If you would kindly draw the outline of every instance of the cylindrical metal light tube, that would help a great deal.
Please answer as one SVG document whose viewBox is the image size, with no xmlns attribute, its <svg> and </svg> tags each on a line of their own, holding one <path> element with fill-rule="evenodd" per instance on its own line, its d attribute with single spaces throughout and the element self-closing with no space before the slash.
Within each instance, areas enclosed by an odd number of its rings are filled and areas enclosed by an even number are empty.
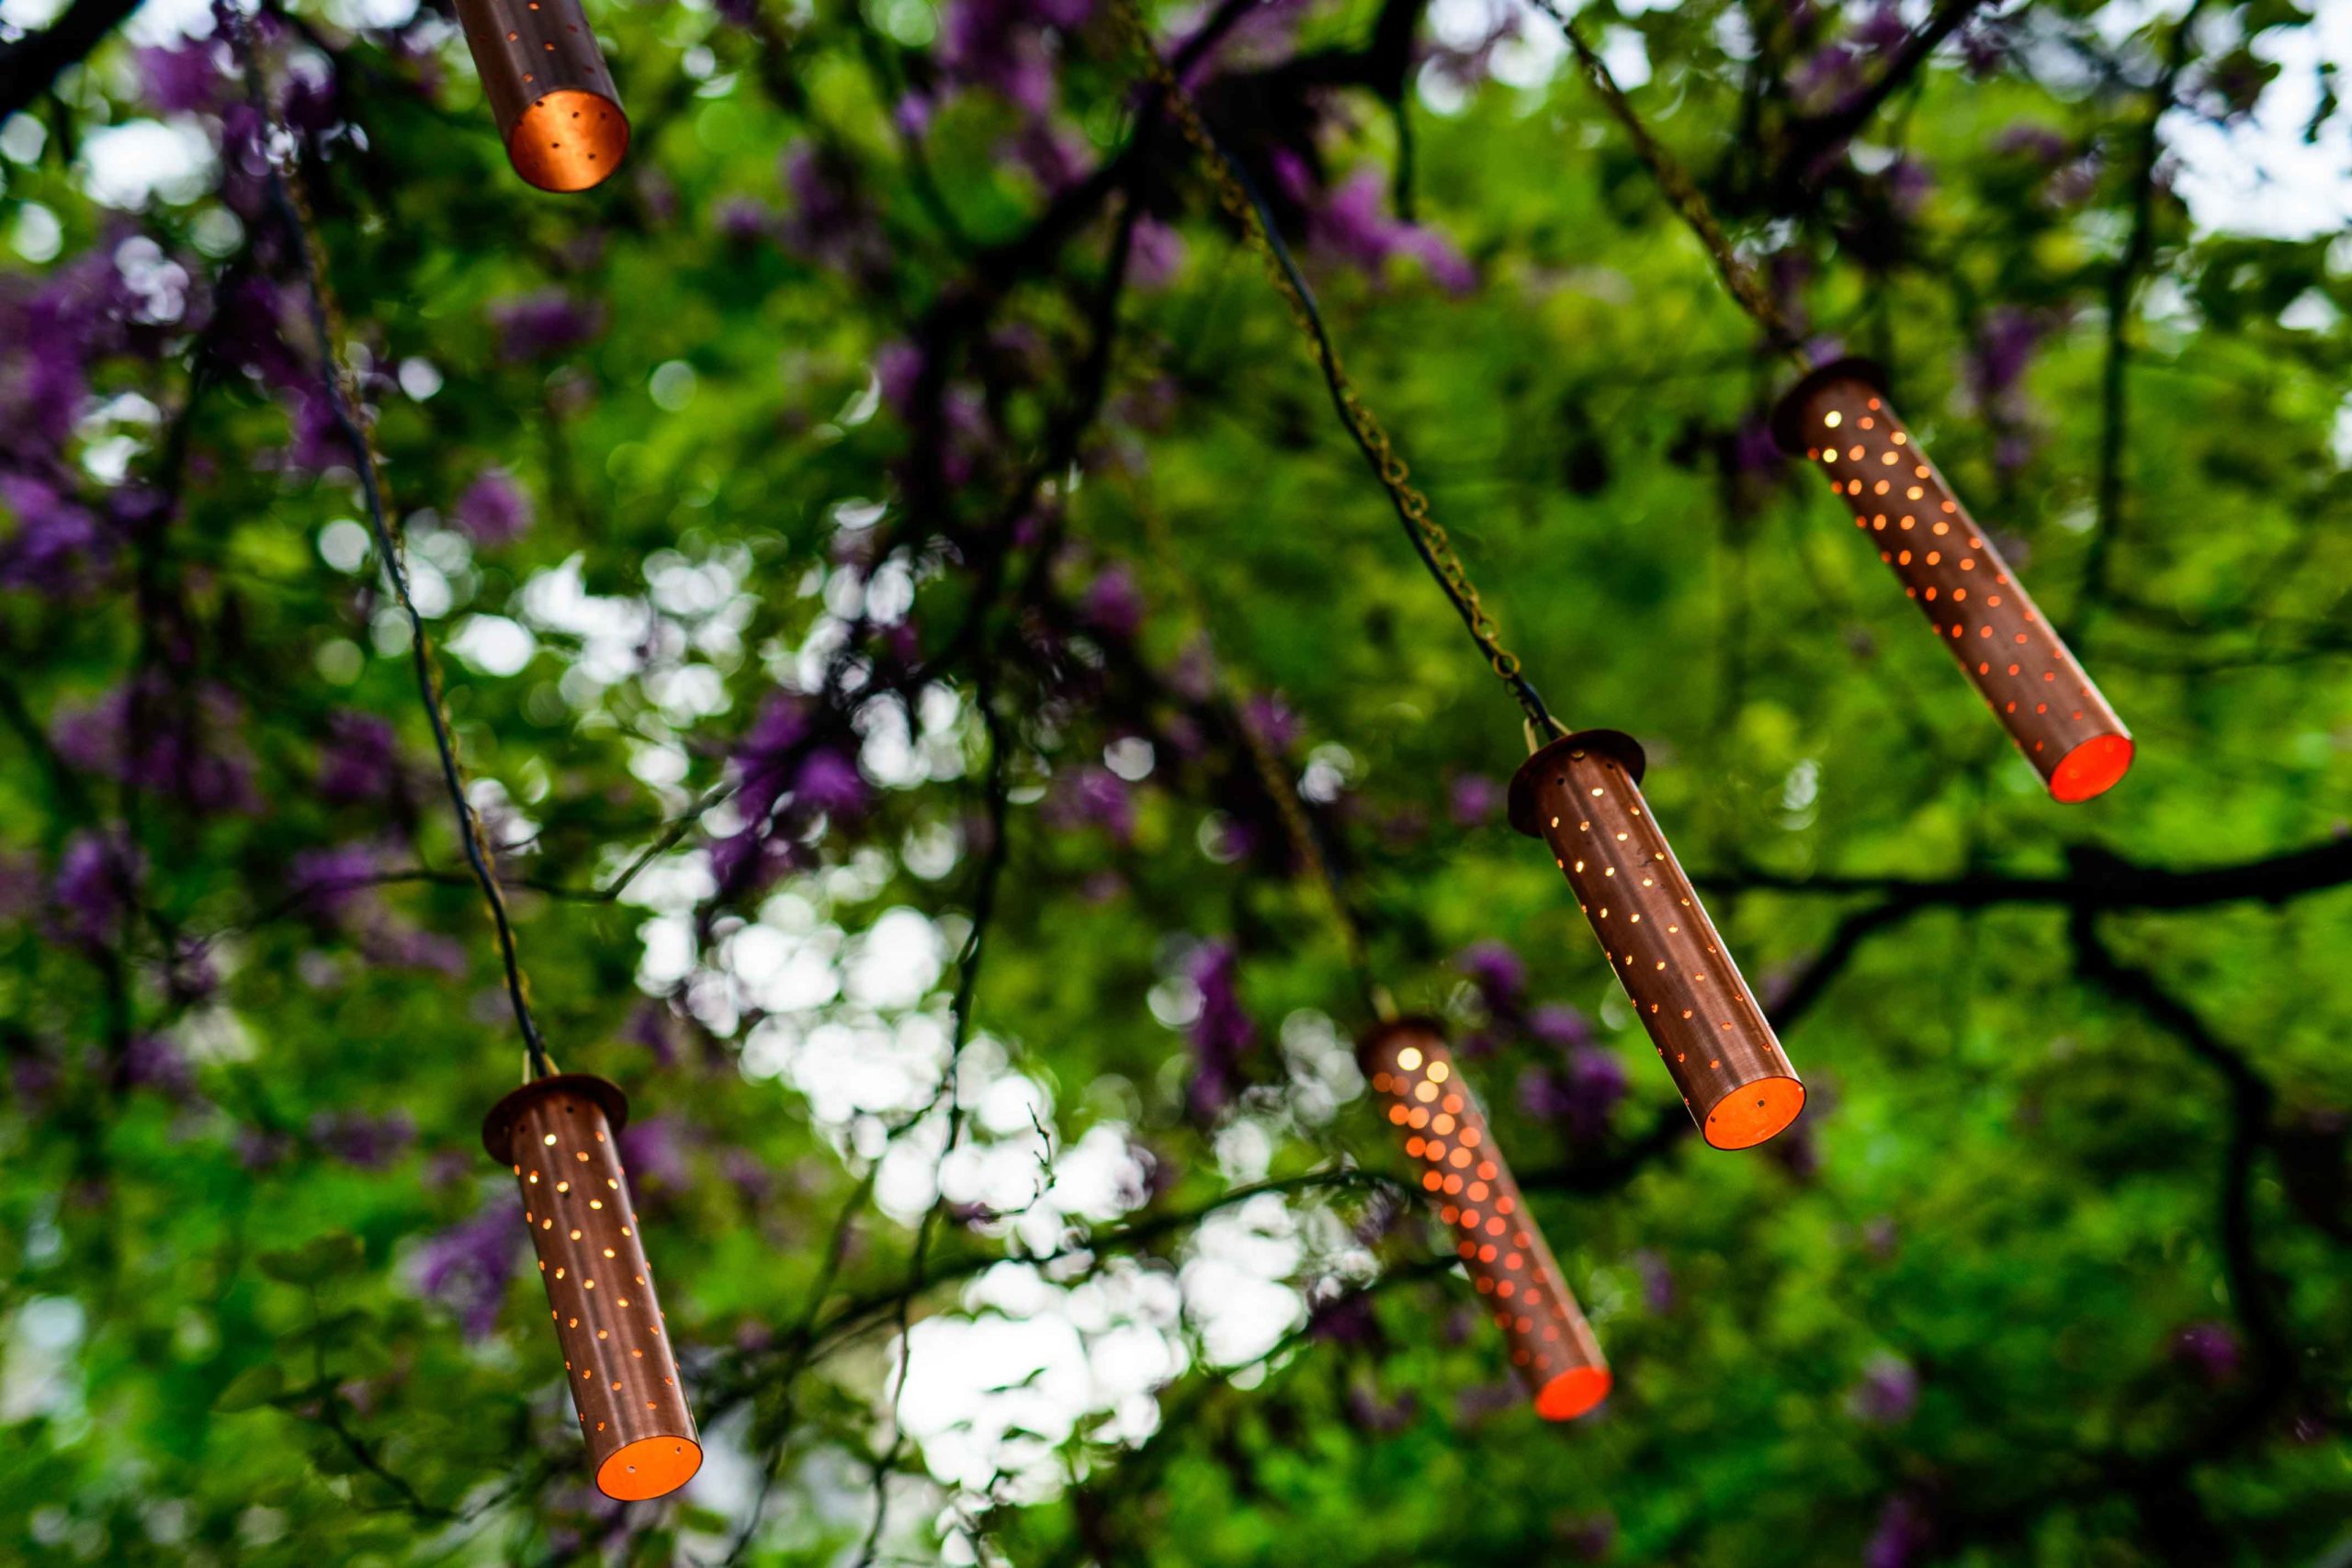
<svg viewBox="0 0 2352 1568">
<path fill-rule="evenodd" d="M 600 184 L 621 164 L 629 144 L 630 129 L 609 72 L 579 0 L 457 0 L 459 17 L 501 136 L 515 172 L 531 185 L 553 192 L 578 192 Z"/>
<path fill-rule="evenodd" d="M 1537 1414 L 1550 1420 L 1568 1420 L 1593 1409 L 1610 1392 L 1611 1379 L 1604 1356 L 1520 1192 L 1476 1100 L 1456 1069 L 1440 1025 L 1426 1019 L 1406 1019 L 1381 1024 L 1361 1041 L 1357 1055 L 1385 1111 L 1420 1168 L 1419 1181 L 1455 1235 L 1456 1252 L 1509 1343 L 1511 1361 L 1532 1391 Z"/>
<path fill-rule="evenodd" d="M 1824 474 L 1934 627 L 2058 802 L 2088 800 L 2119 782 L 2132 762 L 2134 745 L 2127 730 L 2002 558 L 1887 403 L 1883 371 L 1866 360 L 1843 359 L 1812 371 L 1779 402 L 1773 420 L 1776 439 L 1791 456 L 1802 451 Z"/>
<path fill-rule="evenodd" d="M 1795 1120 L 1806 1093 L 1668 845 L 1638 788 L 1645 760 L 1637 743 L 1619 731 L 1590 730 L 1566 736 L 1535 751 L 1514 777 L 1510 791 L 1510 822 L 1521 831 L 1547 840 L 1625 990 L 1709 1145 L 1721 1149 L 1746 1148 L 1768 1140 Z"/>
<path fill-rule="evenodd" d="M 616 1086 L 592 1075 L 562 1074 L 534 1080 L 499 1101 L 484 1122 L 484 1147 L 516 1174 L 575 1404 L 602 1493 L 624 1502 L 659 1497 L 684 1486 L 699 1468 L 703 1454 L 646 1261 L 614 1139 L 627 1119 L 627 1100 Z"/>
</svg>

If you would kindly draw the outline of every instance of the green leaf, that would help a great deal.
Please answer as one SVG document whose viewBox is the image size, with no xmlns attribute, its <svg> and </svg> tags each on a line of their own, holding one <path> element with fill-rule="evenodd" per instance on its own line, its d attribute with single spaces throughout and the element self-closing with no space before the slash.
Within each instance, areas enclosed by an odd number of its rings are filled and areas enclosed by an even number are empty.
<svg viewBox="0 0 2352 1568">
<path fill-rule="evenodd" d="M 358 1237 L 348 1232 L 334 1232 L 318 1237 L 296 1248 L 265 1252 L 256 1258 L 256 1266 L 269 1278 L 289 1284 L 313 1286 L 341 1274 L 356 1272 L 365 1261 L 365 1249 Z"/>
<path fill-rule="evenodd" d="M 235 1413 L 254 1409 L 270 1404 L 279 1396 L 286 1384 L 282 1369 L 275 1362 L 266 1362 L 247 1369 L 232 1379 L 215 1399 L 213 1408 L 220 1412 Z"/>
</svg>

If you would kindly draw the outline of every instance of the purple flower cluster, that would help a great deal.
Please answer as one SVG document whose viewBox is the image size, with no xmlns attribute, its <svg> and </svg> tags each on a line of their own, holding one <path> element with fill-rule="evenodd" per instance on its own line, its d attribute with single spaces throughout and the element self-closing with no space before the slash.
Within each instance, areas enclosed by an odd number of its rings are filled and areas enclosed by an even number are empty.
<svg viewBox="0 0 2352 1568">
<path fill-rule="evenodd" d="M 1574 1047 L 1564 1068 L 1529 1068 L 1522 1074 L 1519 1085 L 1520 1102 L 1531 1115 L 1562 1123 L 1572 1139 L 1589 1140 L 1606 1132 L 1611 1114 L 1629 1090 L 1628 1077 L 1618 1056 L 1592 1045 Z"/>
<path fill-rule="evenodd" d="M 1308 239 L 1319 252 L 1364 270 L 1376 278 L 1384 275 L 1392 259 L 1402 255 L 1415 260 L 1432 282 L 1452 294 L 1466 293 L 1476 286 L 1476 274 L 1450 239 L 1433 229 L 1396 219 L 1387 211 L 1387 182 L 1376 168 L 1358 169 L 1336 188 L 1320 193 L 1304 159 L 1286 152 L 1275 155 L 1275 174 L 1288 196 L 1307 211 Z"/>
<path fill-rule="evenodd" d="M 340 711 L 330 716 L 328 739 L 320 748 L 317 784 L 319 795 L 332 805 L 379 800 L 390 794 L 397 776 L 395 733 L 389 723 L 378 716 L 355 711 Z"/>
<path fill-rule="evenodd" d="M 868 281 L 888 278 L 893 248 L 876 213 L 854 183 L 853 175 L 806 142 L 791 145 L 781 157 L 780 176 L 788 199 L 788 210 L 779 223 L 779 236 L 787 250 L 810 262 L 854 278 Z"/>
<path fill-rule="evenodd" d="M 853 758 L 832 744 L 812 741 L 812 704 L 799 694 L 782 692 L 773 694 L 736 750 L 735 762 L 741 781 L 736 800 L 746 827 L 712 846 L 713 871 L 724 886 L 741 887 L 791 864 L 797 855 L 792 832 L 810 827 L 819 817 L 839 821 L 861 816 L 871 805 L 871 791 Z"/>
<path fill-rule="evenodd" d="M 485 468 L 450 506 L 450 521 L 480 545 L 496 547 L 512 543 L 529 530 L 535 517 L 531 498 L 506 468 L 496 466 Z"/>
<path fill-rule="evenodd" d="M 225 50 L 217 37 L 186 39 L 175 47 L 143 47 L 137 51 L 137 62 L 147 103 L 167 114 L 189 114 L 217 110 L 223 99 L 235 90 Z"/>
<path fill-rule="evenodd" d="M 243 704 L 227 687 L 207 682 L 183 685 L 156 671 L 123 682 L 93 705 L 62 712 L 51 725 L 51 739 L 61 756 L 73 765 L 169 797 L 199 813 L 260 812 L 263 802 L 253 783 L 253 761 L 242 738 L 246 714 Z"/>
<path fill-rule="evenodd" d="M 1922 1502 L 1908 1494 L 1899 1493 L 1890 1498 L 1883 1509 L 1876 1529 L 1864 1548 L 1863 1562 L 1866 1568 L 1913 1568 L 1927 1562 L 1934 1542 L 1932 1520 Z"/>
<path fill-rule="evenodd" d="M 2237 1336 L 2228 1325 L 2210 1320 L 2188 1325 L 2175 1334 L 2169 1352 L 2175 1363 L 2196 1373 L 2210 1385 L 2220 1386 L 2234 1380 L 2243 1367 L 2244 1352 Z"/>
<path fill-rule="evenodd" d="M 1140 626 L 1144 612 L 1142 597 L 1132 572 L 1126 567 L 1115 564 L 1100 572 L 1088 586 L 1079 601 L 1079 615 L 1090 628 L 1122 641 L 1132 639 Z"/>
<path fill-rule="evenodd" d="M 1495 780 L 1480 774 L 1462 774 L 1453 779 L 1448 791 L 1449 813 L 1456 825 L 1467 828 L 1482 826 L 1497 818 L 1505 805 L 1505 791 Z"/>
<path fill-rule="evenodd" d="M 1136 821 L 1135 807 L 1126 783 L 1105 768 L 1091 764 L 1057 773 L 1043 808 L 1045 820 L 1063 831 L 1094 827 L 1103 829 L 1114 843 L 1124 847 L 1132 842 Z"/>
<path fill-rule="evenodd" d="M 1865 1364 L 1860 1378 L 1846 1397 L 1846 1409 L 1853 1418 L 1867 1425 L 1883 1427 L 1901 1425 L 1916 1412 L 1920 1393 L 1920 1382 L 1917 1372 L 1907 1360 L 1896 1355 L 1883 1352 L 1872 1356 Z"/>
<path fill-rule="evenodd" d="M 1199 1010 L 1186 1032 L 1194 1055 L 1194 1071 L 1188 1093 L 1188 1104 L 1194 1118 L 1206 1122 L 1231 1103 L 1240 1088 L 1242 1061 L 1256 1041 L 1256 1027 L 1243 1007 L 1238 991 L 1238 953 L 1225 942 L 1207 942 L 1196 946 L 1186 962 L 1185 974 L 1199 996 Z"/>
<path fill-rule="evenodd" d="M 0 512 L 13 520 L 13 531 L 0 542 L 0 585 L 55 594 L 70 594 L 84 591 L 111 549 L 91 513 L 54 485 L 26 474 L 0 474 Z"/>
<path fill-rule="evenodd" d="M 357 1111 L 322 1112 L 313 1118 L 310 1128 L 312 1140 L 333 1157 L 360 1169 L 381 1169 L 396 1162 L 415 1143 L 416 1130 L 413 1118 L 403 1110 L 379 1115 Z"/>
<path fill-rule="evenodd" d="M 136 852 L 108 837 L 86 831 L 70 839 L 62 855 L 52 892 L 68 934 L 84 942 L 99 945 L 110 941 L 135 897 L 144 873 L 143 859 Z"/>
<path fill-rule="evenodd" d="M 416 1256 L 414 1274 L 418 1292 L 455 1312 L 467 1339 L 485 1339 L 494 1331 L 501 1301 L 518 1265 L 523 1227 L 519 1201 L 503 1198 L 490 1204 L 481 1213 L 426 1240 Z"/>
<path fill-rule="evenodd" d="M 604 329 L 604 312 L 600 305 L 580 301 L 560 291 L 550 289 L 492 302 L 486 312 L 499 338 L 499 356 L 513 364 L 553 358 L 592 340 Z"/>
</svg>

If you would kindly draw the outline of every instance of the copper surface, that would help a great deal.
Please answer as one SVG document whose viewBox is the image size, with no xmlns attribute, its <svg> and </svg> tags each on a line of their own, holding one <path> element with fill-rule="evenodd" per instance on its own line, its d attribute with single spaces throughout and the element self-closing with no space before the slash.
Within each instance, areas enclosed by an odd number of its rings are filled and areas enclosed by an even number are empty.
<svg viewBox="0 0 2352 1568">
<path fill-rule="evenodd" d="M 1547 841 L 1624 989 L 1708 1143 L 1718 1149 L 1743 1149 L 1769 1139 L 1796 1118 L 1805 1092 L 1638 789 L 1645 761 L 1639 745 L 1620 732 L 1592 729 L 1564 737 L 1532 754 L 1511 782 L 1510 800 L 1512 826 Z"/>
<path fill-rule="evenodd" d="M 458 0 L 458 11 L 502 139 L 515 172 L 536 187 L 557 192 L 584 191 L 606 178 L 623 163 L 631 130 L 603 55 L 578 0 Z"/>
<path fill-rule="evenodd" d="M 1791 455 L 1802 451 L 1822 472 L 2018 745 L 2061 803 L 2090 799 L 2116 784 L 2132 764 L 2132 737 L 1996 548 L 1886 402 L 1882 374 L 1866 361 L 1848 359 L 1817 368 L 1789 391 L 1774 412 L 1775 435 Z"/>
<path fill-rule="evenodd" d="M 1529 1385 L 1539 1415 L 1550 1420 L 1567 1420 L 1591 1410 L 1608 1393 L 1611 1380 L 1605 1358 L 1523 1200 L 1475 1097 L 1457 1071 L 1439 1024 L 1410 1018 L 1380 1025 L 1359 1043 L 1358 1055 L 1385 1114 L 1419 1166 L 1419 1182 L 1454 1235 L 1456 1252 L 1510 1348 L 1510 1360 Z"/>
<path fill-rule="evenodd" d="M 484 1122 L 484 1146 L 515 1173 L 565 1363 L 568 1381 L 601 1492 L 624 1501 L 659 1497 L 683 1486 L 700 1467 L 702 1452 L 650 1277 L 614 1139 L 627 1118 L 627 1101 L 616 1086 L 590 1075 L 564 1074 L 536 1080 L 500 1100 Z"/>
</svg>

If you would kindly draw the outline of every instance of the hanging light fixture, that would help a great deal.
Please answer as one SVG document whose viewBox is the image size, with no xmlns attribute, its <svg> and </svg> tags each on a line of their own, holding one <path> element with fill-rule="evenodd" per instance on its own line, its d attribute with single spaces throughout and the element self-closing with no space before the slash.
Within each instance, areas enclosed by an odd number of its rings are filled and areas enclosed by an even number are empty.
<svg viewBox="0 0 2352 1568">
<path fill-rule="evenodd" d="M 1393 1125 L 1420 1168 L 1419 1181 L 1455 1235 L 1456 1252 L 1510 1346 L 1511 1361 L 1532 1392 L 1537 1414 L 1549 1420 L 1569 1420 L 1594 1408 L 1609 1393 L 1612 1381 L 1604 1357 L 1521 1193 L 1476 1100 L 1455 1067 L 1440 1024 L 1427 1019 L 1404 1019 L 1381 1023 L 1359 1043 L 1358 1058 Z"/>
<path fill-rule="evenodd" d="M 1709 1145 L 1735 1150 L 1763 1143 L 1793 1122 L 1804 1103 L 1805 1091 L 1638 790 L 1645 761 L 1638 743 L 1618 731 L 1590 730 L 1566 735 L 1535 750 L 1515 776 L 1510 789 L 1510 819 L 1520 831 L 1547 840 L 1609 960 Z"/>
<path fill-rule="evenodd" d="M 2132 738 L 1998 553 L 1887 403 L 1883 371 L 1870 361 L 1848 357 L 1812 370 L 1783 397 L 1773 413 L 1774 434 L 1783 450 L 1816 464 L 1984 698 L 2056 800 L 2068 803 L 2090 799 L 2120 782 L 2133 760 Z"/>
<path fill-rule="evenodd" d="M 513 167 L 530 185 L 553 192 L 578 192 L 595 186 L 620 166 L 629 144 L 630 128 L 605 62 L 579 0 L 457 0 L 464 32 Z"/>
<path fill-rule="evenodd" d="M 702 1452 L 646 1261 L 614 1139 L 628 1119 L 627 1100 L 619 1088 L 596 1076 L 566 1073 L 534 1079 L 499 1101 L 483 1123 L 483 1145 L 516 1176 L 567 1371 L 567 1379 L 602 1493 L 624 1502 L 660 1497 L 683 1487 L 700 1467 Z"/>
</svg>

